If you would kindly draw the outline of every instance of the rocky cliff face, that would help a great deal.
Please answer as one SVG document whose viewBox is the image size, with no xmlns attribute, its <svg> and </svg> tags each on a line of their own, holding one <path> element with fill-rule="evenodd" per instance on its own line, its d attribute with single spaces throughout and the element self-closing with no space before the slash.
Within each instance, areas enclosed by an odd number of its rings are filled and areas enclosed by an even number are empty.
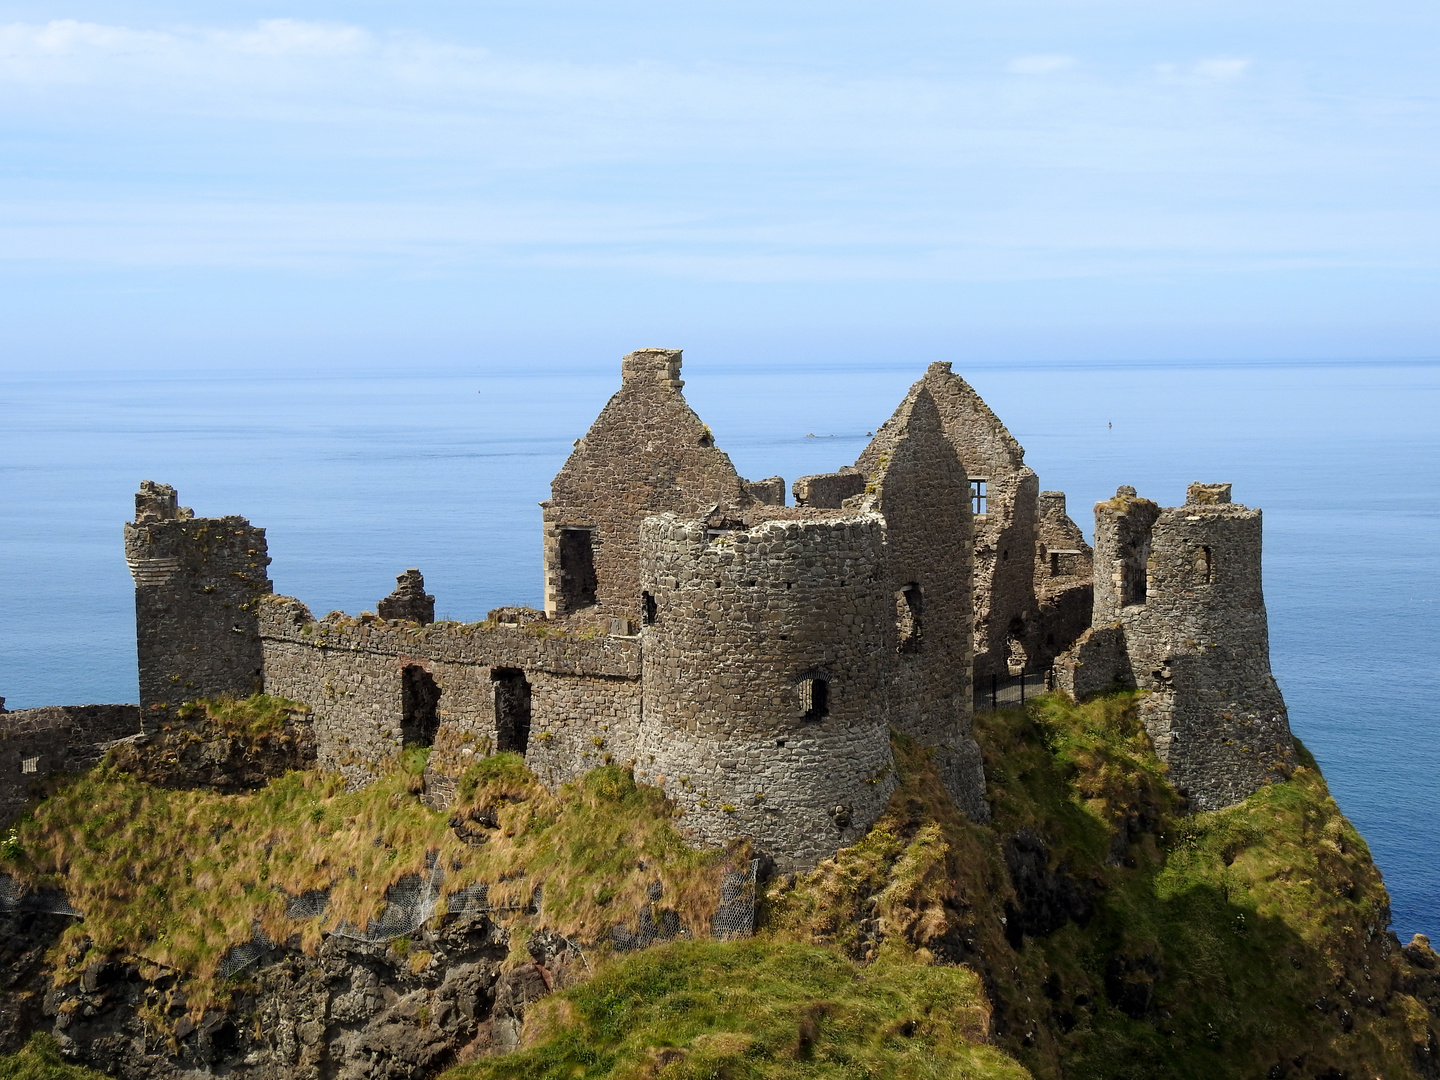
<svg viewBox="0 0 1440 1080">
<path fill-rule="evenodd" d="M 957 811 L 923 746 L 896 741 L 897 786 L 884 815 L 863 839 L 810 872 L 769 877 L 757 939 L 748 945 L 676 941 L 646 961 L 648 941 L 705 937 L 740 877 L 716 856 L 685 848 L 660 794 L 611 767 L 552 798 L 515 759 L 491 758 L 460 784 L 455 808 L 436 814 L 421 803 L 417 770 L 354 792 L 316 772 L 292 774 L 236 795 L 158 787 L 108 765 L 55 791 L 0 849 L 0 950 L 0 1055 L 38 1031 L 53 1034 L 67 1059 L 116 1076 L 271 1080 L 569 1075 L 789 1075 L 801 1060 L 820 1070 L 862 1060 L 878 1070 L 915 1056 L 959 1061 L 985 1041 L 983 1077 L 1125 1080 L 1146 1078 L 1440 1078 L 1440 959 L 1422 936 L 1402 947 L 1388 929 L 1388 897 L 1364 842 L 1342 816 L 1302 747 L 1293 772 L 1232 808 L 1192 814 L 1155 755 L 1130 694 L 1074 706 L 1054 697 L 976 719 L 991 786 L 992 822 L 979 826 Z M 204 782 L 223 761 L 244 760 L 259 774 L 293 760 L 284 720 L 271 716 L 258 743 L 253 723 L 182 729 L 125 750 L 138 774 L 174 784 Z M 385 924 L 383 893 L 416 861 L 489 883 L 488 909 L 447 902 L 386 942 L 356 941 L 352 925 Z M 299 864 L 320 859 L 328 885 L 327 915 L 292 916 Z M 820 964 L 844 1001 L 819 1001 L 800 964 Z M 891 987 L 882 1011 L 870 1016 L 866 979 Z M 230 875 L 210 857 L 214 850 L 246 865 Z M 86 917 L 65 916 L 65 892 Z"/>
<path fill-rule="evenodd" d="M 336 936 L 327 938 L 314 957 L 284 945 L 271 949 L 232 982 L 227 994 L 195 1019 L 179 974 L 141 962 L 101 959 L 88 964 L 75 979 L 51 986 L 43 997 L 42 1019 L 31 1013 L 13 1025 L 51 1023 L 65 1057 L 127 1079 L 236 1075 L 261 1080 L 333 1077 L 342 1080 L 407 1080 L 433 1076 L 449 1065 L 515 1047 L 527 1005 L 574 980 L 573 953 L 565 943 L 545 935 L 532 938 L 519 959 L 510 959 L 511 935 L 482 912 L 446 918 L 410 937 L 377 946 Z"/>
</svg>

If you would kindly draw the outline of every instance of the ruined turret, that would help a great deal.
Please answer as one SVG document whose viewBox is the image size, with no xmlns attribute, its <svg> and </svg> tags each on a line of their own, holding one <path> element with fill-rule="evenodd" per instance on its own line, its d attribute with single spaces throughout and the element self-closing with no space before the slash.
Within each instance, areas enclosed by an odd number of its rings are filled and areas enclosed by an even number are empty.
<svg viewBox="0 0 1440 1080">
<path fill-rule="evenodd" d="M 392 593 L 377 604 L 376 612 L 382 618 L 414 621 L 423 625 L 433 623 L 435 610 L 435 596 L 426 594 L 423 576 L 418 569 L 412 568 L 397 576 L 397 587 Z"/>
<path fill-rule="evenodd" d="M 1267 619 L 1261 583 L 1261 511 L 1230 502 L 1229 484 L 1191 484 L 1183 507 L 1162 508 L 1127 487 L 1096 507 L 1094 616 L 1091 630 L 1056 665 L 1060 686 L 1080 698 L 1117 684 L 1145 690 L 1138 707 L 1159 757 L 1169 764 L 1171 779 L 1197 809 L 1214 809 L 1241 801 L 1268 780 L 1287 774 L 1295 759 L 1284 701 L 1270 668 Z"/>
<path fill-rule="evenodd" d="M 262 688 L 264 663 L 257 619 L 257 600 L 273 590 L 265 571 L 269 563 L 264 532 L 242 517 L 196 518 L 189 508 L 179 506 L 175 488 L 146 480 L 137 492 L 135 521 L 124 526 L 126 560 L 135 583 L 140 702 L 144 714 L 173 707 L 185 701 L 222 695 L 246 696 Z"/>
</svg>

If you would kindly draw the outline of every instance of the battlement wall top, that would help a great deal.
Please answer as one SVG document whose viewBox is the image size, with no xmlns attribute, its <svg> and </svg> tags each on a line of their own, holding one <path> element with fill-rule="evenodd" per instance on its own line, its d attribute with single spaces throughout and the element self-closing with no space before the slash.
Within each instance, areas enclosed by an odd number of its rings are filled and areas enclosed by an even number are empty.
<svg viewBox="0 0 1440 1080">
<path fill-rule="evenodd" d="M 479 666 L 504 667 L 566 675 L 635 679 L 640 677 L 640 644 L 636 638 L 610 637 L 590 627 L 574 630 L 555 620 L 527 620 L 522 622 L 436 623 L 421 626 L 409 621 L 386 620 L 376 615 L 347 616 L 337 611 L 317 621 L 303 602 L 291 597 L 269 596 L 259 607 L 260 636 L 266 643 L 281 642 L 323 650 L 341 650 Z"/>
</svg>

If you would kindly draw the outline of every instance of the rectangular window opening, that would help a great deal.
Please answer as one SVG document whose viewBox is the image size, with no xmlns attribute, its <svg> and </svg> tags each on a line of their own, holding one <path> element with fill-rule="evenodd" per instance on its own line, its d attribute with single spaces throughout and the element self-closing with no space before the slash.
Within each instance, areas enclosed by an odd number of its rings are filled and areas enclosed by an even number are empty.
<svg viewBox="0 0 1440 1080">
<path fill-rule="evenodd" d="M 401 670 L 402 719 L 401 723 L 402 747 L 433 745 L 439 723 L 438 706 L 442 693 L 432 674 L 419 665 L 408 665 Z"/>
<path fill-rule="evenodd" d="M 531 687 L 522 670 L 511 668 L 494 668 L 491 673 L 494 686 L 494 700 L 496 731 L 496 751 L 500 753 L 513 752 L 523 756 L 527 753 L 531 722 Z"/>
<path fill-rule="evenodd" d="M 973 515 L 983 515 L 987 513 L 987 480 L 983 479 L 974 478 L 970 480 Z"/>
<path fill-rule="evenodd" d="M 799 690 L 802 719 L 808 722 L 816 722 L 828 716 L 828 680 L 820 677 L 812 677 L 801 680 Z"/>
<path fill-rule="evenodd" d="M 564 611 L 573 611 L 596 604 L 598 584 L 596 575 L 594 555 L 594 530 L 586 528 L 565 528 L 560 531 L 559 551 L 561 603 Z"/>
<path fill-rule="evenodd" d="M 22 759 L 20 772 L 23 774 L 38 774 L 39 770 L 40 756 L 34 756 Z"/>
</svg>

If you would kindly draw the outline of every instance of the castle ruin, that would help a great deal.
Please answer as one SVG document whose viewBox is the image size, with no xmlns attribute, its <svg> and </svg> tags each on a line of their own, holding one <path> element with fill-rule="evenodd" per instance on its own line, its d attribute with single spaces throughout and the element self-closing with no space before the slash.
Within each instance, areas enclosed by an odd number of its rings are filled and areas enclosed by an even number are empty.
<svg viewBox="0 0 1440 1080">
<path fill-rule="evenodd" d="M 697 845 L 748 837 L 783 868 L 809 866 L 863 835 L 880 815 L 893 788 L 892 730 L 930 747 L 953 799 L 972 820 L 987 821 L 986 779 L 971 725 L 976 691 L 1012 675 L 1054 669 L 1057 687 L 1079 697 L 1121 685 L 1142 689 L 1141 715 L 1176 784 L 1203 810 L 1241 800 L 1294 760 L 1284 706 L 1271 674 L 1260 575 L 1260 513 L 1231 503 L 1228 485 L 1193 485 L 1185 507 L 1165 510 L 1127 490 L 1097 507 L 1094 551 L 1066 512 L 1064 493 L 1043 492 L 1018 443 L 949 363 L 932 363 L 853 465 L 796 480 L 788 507 L 783 479 L 744 480 L 682 395 L 680 350 L 643 349 L 623 357 L 621 385 L 555 478 L 543 511 L 544 609 L 500 607 L 481 623 L 438 623 L 420 571 L 407 569 L 373 614 L 314 616 L 300 600 L 272 594 L 264 532 L 240 517 L 196 518 L 166 484 L 142 483 L 124 549 L 135 582 L 141 723 L 153 724 L 190 699 L 263 690 L 308 705 L 321 766 L 364 786 L 409 746 L 430 746 L 424 797 L 441 808 L 476 757 L 514 751 L 552 787 L 608 762 L 626 765 L 678 803 L 682 827 Z M 0 764 L 10 761 L 26 728 L 9 717 L 0 722 Z"/>
</svg>

